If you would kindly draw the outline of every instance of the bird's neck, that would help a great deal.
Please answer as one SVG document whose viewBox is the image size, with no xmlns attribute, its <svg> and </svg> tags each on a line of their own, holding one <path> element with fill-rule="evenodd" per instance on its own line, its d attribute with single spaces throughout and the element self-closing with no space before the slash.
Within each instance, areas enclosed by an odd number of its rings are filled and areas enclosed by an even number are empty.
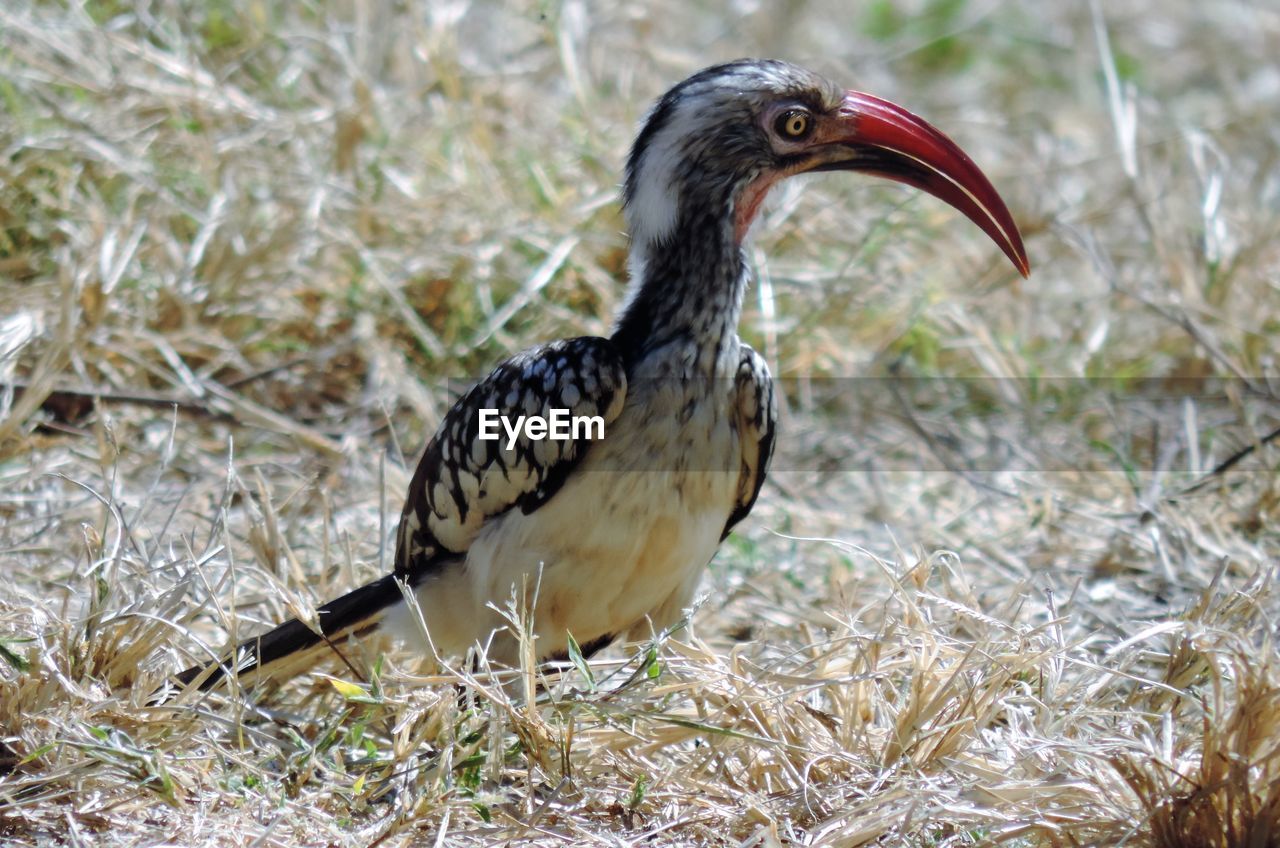
<svg viewBox="0 0 1280 848">
<path fill-rule="evenodd" d="M 744 294 L 752 273 L 729 216 L 684 216 L 670 232 L 658 238 L 642 232 L 634 235 L 629 265 L 632 278 L 627 300 L 620 313 L 612 337 L 630 368 L 658 356 L 680 362 L 689 375 L 718 376 L 728 362 L 736 370 L 738 358 L 737 330 Z"/>
</svg>

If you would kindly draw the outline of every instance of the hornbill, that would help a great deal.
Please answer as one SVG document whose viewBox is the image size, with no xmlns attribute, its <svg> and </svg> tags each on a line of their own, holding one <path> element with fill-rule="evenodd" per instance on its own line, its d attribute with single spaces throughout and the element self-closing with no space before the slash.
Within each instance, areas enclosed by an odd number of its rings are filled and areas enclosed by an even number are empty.
<svg viewBox="0 0 1280 848">
<path fill-rule="evenodd" d="M 750 513 L 764 481 L 774 443 L 777 407 L 766 361 L 736 335 L 744 293 L 753 274 L 744 243 L 768 190 L 785 177 L 815 171 L 859 171 L 909 184 L 952 204 L 990 236 L 1024 277 L 1030 270 L 1018 229 L 998 193 L 971 159 L 938 129 L 897 105 L 862 92 L 842 90 L 813 72 L 776 60 L 740 60 L 703 69 L 664 94 L 645 118 L 625 166 L 624 209 L 630 236 L 630 288 L 609 337 L 576 337 L 532 347 L 503 362 L 455 403 L 429 442 L 411 480 L 399 525 L 394 572 L 318 608 L 318 631 L 294 619 L 240 645 L 232 656 L 182 672 L 178 681 L 207 688 L 230 671 L 291 675 L 339 640 L 380 629 L 421 642 L 417 613 L 404 599 L 412 591 L 436 656 L 462 655 L 479 643 L 495 661 L 518 662 L 518 640 L 495 609 L 523 591 L 537 659 L 564 656 L 570 633 L 587 653 L 622 635 L 638 639 L 677 620 L 693 599 L 701 574 L 723 539 Z M 603 438 L 531 439 L 527 429 L 516 443 L 478 438 L 483 408 L 512 419 L 556 409 L 604 420 Z"/>
</svg>

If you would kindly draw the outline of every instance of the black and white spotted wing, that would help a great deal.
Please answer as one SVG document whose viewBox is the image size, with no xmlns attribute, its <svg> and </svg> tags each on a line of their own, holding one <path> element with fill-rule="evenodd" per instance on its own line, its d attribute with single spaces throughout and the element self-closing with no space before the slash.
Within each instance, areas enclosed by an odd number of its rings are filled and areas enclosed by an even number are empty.
<svg viewBox="0 0 1280 848">
<path fill-rule="evenodd" d="M 454 404 L 426 448 L 409 487 L 397 540 L 396 576 L 416 584 L 442 563 L 466 552 L 486 522 L 516 507 L 529 514 L 556 493 L 590 446 L 588 438 L 529 440 L 523 433 L 511 449 L 502 426 L 498 424 L 499 440 L 480 440 L 481 410 L 490 409 L 514 422 L 518 415 L 548 415 L 551 409 L 567 409 L 571 417 L 603 417 L 605 433 L 621 412 L 628 389 L 624 365 L 612 342 L 596 336 L 557 341 L 526 350 L 502 363 Z"/>
<path fill-rule="evenodd" d="M 766 361 L 752 348 L 743 342 L 734 389 L 733 423 L 738 432 L 742 453 L 736 504 L 727 521 L 721 536 L 721 540 L 728 536 L 734 526 L 749 514 L 757 499 L 767 474 L 774 447 L 778 411 L 773 383 Z"/>
</svg>

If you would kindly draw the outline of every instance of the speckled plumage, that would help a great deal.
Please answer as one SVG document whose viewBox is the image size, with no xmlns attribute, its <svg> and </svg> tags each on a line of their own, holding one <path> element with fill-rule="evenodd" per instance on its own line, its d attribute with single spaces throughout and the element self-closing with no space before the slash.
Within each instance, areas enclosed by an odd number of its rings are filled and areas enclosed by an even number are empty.
<svg viewBox="0 0 1280 848">
<path fill-rule="evenodd" d="M 544 415 L 552 408 L 568 409 L 573 416 L 602 416 L 606 434 L 622 410 L 627 388 L 626 370 L 614 346 L 607 339 L 584 337 L 548 343 L 522 352 L 503 362 L 454 404 L 425 449 L 409 487 L 397 538 L 395 574 L 414 585 L 430 572 L 434 564 L 453 555 L 464 555 L 486 523 L 514 508 L 530 514 L 558 492 L 568 474 L 590 445 L 582 439 L 532 441 L 523 434 L 511 448 L 505 435 L 497 440 L 478 439 L 480 409 L 497 409 L 502 416 Z"/>
</svg>

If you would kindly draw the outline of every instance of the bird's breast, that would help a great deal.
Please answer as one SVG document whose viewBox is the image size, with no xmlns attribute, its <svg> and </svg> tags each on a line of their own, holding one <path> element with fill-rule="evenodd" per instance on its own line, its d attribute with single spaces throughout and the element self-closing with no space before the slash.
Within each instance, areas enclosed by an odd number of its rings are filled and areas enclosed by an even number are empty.
<svg viewBox="0 0 1280 848">
<path fill-rule="evenodd" d="M 532 621 L 540 657 L 562 652 L 570 631 L 580 644 L 631 629 L 657 610 L 671 611 L 671 600 L 689 592 L 716 549 L 736 497 L 741 453 L 736 430 L 730 425 L 731 382 L 721 381 L 640 380 L 630 382 L 625 409 L 553 498 L 529 515 L 513 509 L 484 528 L 467 555 L 466 572 L 475 600 L 509 598 L 524 587 L 537 598 Z M 501 623 L 477 609 L 478 617 L 490 628 Z M 484 639 L 484 633 L 468 635 L 469 639 Z"/>
</svg>

